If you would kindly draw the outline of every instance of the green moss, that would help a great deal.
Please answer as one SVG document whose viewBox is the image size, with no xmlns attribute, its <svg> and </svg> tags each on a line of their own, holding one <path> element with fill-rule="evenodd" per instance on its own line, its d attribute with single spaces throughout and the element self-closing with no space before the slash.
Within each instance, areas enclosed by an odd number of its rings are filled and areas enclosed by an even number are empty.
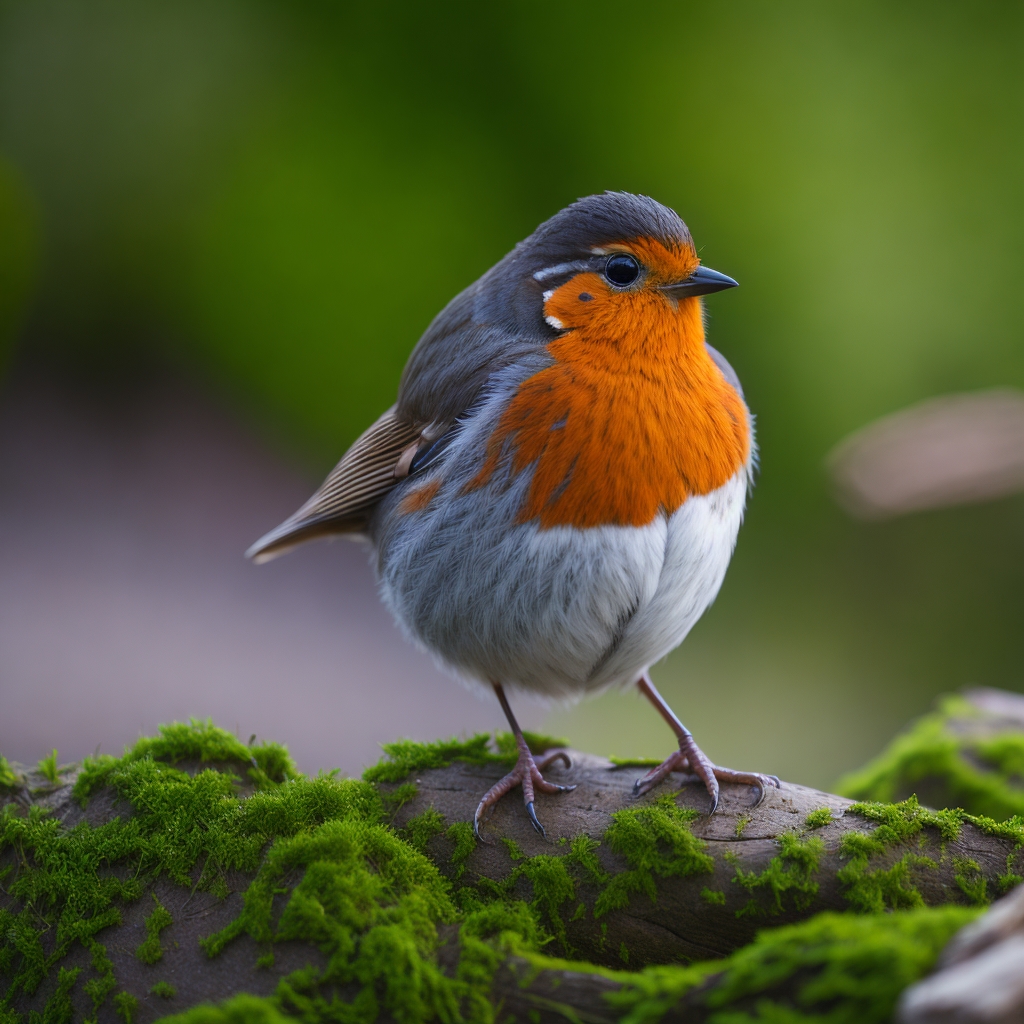
<svg viewBox="0 0 1024 1024">
<path fill-rule="evenodd" d="M 150 990 L 150 994 L 166 1000 L 174 998 L 177 993 L 176 987 L 165 981 L 160 981 L 153 985 Z"/>
<path fill-rule="evenodd" d="M 706 902 L 713 905 L 726 905 L 726 896 L 724 892 L 720 890 L 712 890 L 706 886 L 701 889 L 700 894 L 701 898 Z"/>
<path fill-rule="evenodd" d="M 937 864 L 933 858 L 908 848 L 891 866 L 870 870 L 870 860 L 898 847 L 908 847 L 914 839 L 919 842 L 924 829 L 934 829 L 943 843 L 959 838 L 964 823 L 968 823 L 988 834 L 1012 841 L 1015 847 L 1008 857 L 1006 874 L 993 881 L 999 890 L 1012 876 L 1011 868 L 1017 851 L 1024 843 L 1024 820 L 1016 817 L 1002 823 L 954 809 L 935 811 L 921 807 L 916 796 L 896 804 L 866 803 L 853 804 L 848 810 L 878 824 L 870 835 L 857 832 L 845 833 L 840 844 L 840 854 L 849 861 L 836 873 L 845 897 L 855 909 L 866 913 L 923 906 L 924 901 L 914 881 L 915 871 L 934 870 Z M 964 895 L 973 902 L 989 899 L 988 884 L 975 863 L 976 871 L 960 870 L 954 861 L 957 883 Z"/>
<path fill-rule="evenodd" d="M 207 1004 L 194 1007 L 182 1013 L 161 1018 L 161 1024 L 296 1024 L 296 1019 L 281 1012 L 273 999 L 244 994 L 240 994 L 216 1006 Z"/>
<path fill-rule="evenodd" d="M 373 823 L 383 818 L 384 808 L 373 787 L 362 782 L 321 777 L 281 785 L 272 780 L 273 758 L 266 759 L 265 786 L 245 801 L 236 797 L 234 776 L 209 769 L 193 776 L 138 752 L 195 756 L 211 740 L 225 735 L 200 722 L 193 727 L 167 727 L 155 741 L 141 742 L 121 759 L 109 758 L 91 764 L 101 769 L 105 783 L 134 809 L 131 818 L 93 827 L 84 822 L 68 830 L 37 806 L 25 813 L 16 803 L 5 806 L 0 817 L 0 854 L 9 849 L 18 851 L 3 881 L 13 905 L 0 911 L 0 960 L 6 988 L 0 996 L 0 1006 L 8 1006 L 17 995 L 31 996 L 51 971 L 62 970 L 64 959 L 77 944 L 90 952 L 91 974 L 83 989 L 97 1011 L 116 987 L 112 965 L 98 934 L 121 921 L 121 907 L 138 899 L 157 878 L 164 877 L 184 887 L 225 892 L 224 875 L 229 870 L 256 872 L 269 839 L 315 828 L 326 819 L 352 817 Z M 98 783 L 94 774 L 79 791 L 84 798 Z M 195 728 L 195 742 L 189 742 L 187 730 Z M 160 915 L 151 915 L 150 923 L 159 923 Z M 220 756 L 224 747 L 206 752 Z"/>
<path fill-rule="evenodd" d="M 418 794 L 418 786 L 414 783 L 406 783 L 397 786 L 389 791 L 380 791 L 381 798 L 392 817 L 406 804 L 412 801 Z"/>
<path fill-rule="evenodd" d="M 401 831 L 402 837 L 415 849 L 420 852 L 424 852 L 430 839 L 437 835 L 442 834 L 445 830 L 445 818 L 433 808 L 429 808 L 421 814 L 409 820 Z"/>
<path fill-rule="evenodd" d="M 523 876 L 530 881 L 533 892 L 533 899 L 530 905 L 546 922 L 551 932 L 567 955 L 572 953 L 561 911 L 563 905 L 574 901 L 576 896 L 576 884 L 568 869 L 566 858 L 552 855 L 539 855 L 528 858 L 518 865 L 510 878 L 511 884 Z"/>
<path fill-rule="evenodd" d="M 602 867 L 596 853 L 601 844 L 585 835 L 579 835 L 572 840 L 569 851 L 566 856 L 569 863 L 577 866 L 582 870 L 584 878 L 593 885 L 603 888 L 607 885 L 611 877 Z"/>
<path fill-rule="evenodd" d="M 528 747 L 533 754 L 538 755 L 551 750 L 568 747 L 568 739 L 545 735 L 524 730 L 523 735 Z M 503 760 L 514 762 L 518 756 L 518 749 L 514 734 L 506 732 L 498 732 L 495 737 L 495 745 L 499 755 Z"/>
<path fill-rule="evenodd" d="M 136 999 L 120 989 L 100 933 L 120 923 L 123 909 L 150 891 L 157 880 L 223 894 L 234 871 L 249 879 L 238 918 L 203 943 L 214 957 L 239 935 L 249 934 L 261 947 L 259 963 L 270 966 L 277 941 L 311 941 L 322 950 L 324 966 L 292 972 L 266 1000 L 234 999 L 218 1007 L 195 1008 L 176 1020 L 201 1021 L 256 1020 L 363 1023 L 384 1015 L 406 1024 L 436 1020 L 449 1024 L 464 1020 L 493 1024 L 494 1010 L 488 994 L 495 969 L 511 951 L 537 965 L 558 962 L 540 955 L 541 948 L 568 948 L 569 922 L 585 916 L 592 900 L 595 917 L 625 906 L 635 893 L 656 897 L 658 878 L 698 876 L 712 871 L 713 861 L 689 827 L 698 814 L 678 807 L 671 795 L 615 813 L 602 842 L 626 861 L 626 870 L 613 876 L 601 865 L 599 842 L 579 835 L 555 853 L 529 857 L 513 843 L 506 844 L 513 862 L 506 880 L 453 889 L 421 851 L 441 833 L 452 843 L 451 863 L 458 878 L 475 846 L 470 822 L 446 823 L 434 809 L 418 815 L 399 834 L 389 825 L 391 809 L 373 783 L 325 776 L 301 778 L 269 746 L 250 797 L 239 798 L 235 766 L 246 772 L 251 749 L 207 723 L 167 727 L 118 758 L 92 759 L 78 781 L 83 802 L 102 784 L 133 809 L 131 816 L 94 827 L 84 822 L 68 830 L 41 809 L 10 804 L 0 816 L 0 854 L 13 850 L 3 881 L 11 900 L 0 916 L 0 1024 L 24 1024 L 9 1007 L 53 976 L 44 1021 L 70 1020 L 72 995 L 78 985 L 92 1004 L 91 1021 L 108 1001 L 126 1022 L 139 1011 Z M 925 811 L 911 802 L 895 808 L 863 805 L 856 810 L 876 825 L 871 835 L 859 834 L 866 859 L 911 840 L 926 826 L 953 837 L 966 821 L 1020 845 L 1024 824 Z M 819 839 L 793 835 L 780 840 L 780 854 L 764 872 L 737 879 L 751 891 L 772 892 L 775 907 L 811 894 Z M 662 970 L 658 1000 L 687 980 L 723 970 L 721 964 Z M 161 929 L 171 923 L 165 909 L 155 902 L 140 951 L 144 960 L 159 953 Z M 459 946 L 455 972 L 443 972 L 436 957 L 444 926 L 457 926 Z M 429 757 L 479 756 L 497 761 L 484 739 L 479 747 L 434 745 Z M 993 888 L 966 861 L 957 868 L 965 896 Z M 205 759 L 218 765 L 191 776 L 168 762 Z M 77 945 L 89 951 L 89 965 L 69 970 L 64 960 Z M 620 975 L 636 994 L 656 976 L 646 973 Z M 725 894 L 703 887 L 702 899 L 721 906 Z M 401 755 L 403 771 L 420 756 L 406 747 Z M 340 1002 L 341 990 L 357 992 L 352 1002 Z M 528 882 L 529 900 L 515 898 Z M 384 774 L 392 782 L 394 758 Z"/>
<path fill-rule="evenodd" d="M 204 762 L 233 762 L 246 768 L 247 775 L 259 787 L 269 787 L 298 777 L 295 767 L 285 747 L 274 742 L 248 747 L 231 734 L 207 721 L 193 720 L 189 724 L 177 723 L 158 726 L 159 736 L 140 738 L 120 759 L 107 755 L 85 759 L 73 790 L 74 797 L 84 804 L 92 793 L 109 782 L 112 773 L 121 771 L 132 762 L 150 760 L 174 764 L 189 760 Z"/>
<path fill-rule="evenodd" d="M 662 762 L 660 759 L 647 757 L 620 757 L 612 754 L 609 759 L 614 766 L 624 768 L 628 767 L 643 768 L 650 768 L 659 766 Z"/>
<path fill-rule="evenodd" d="M 473 764 L 484 764 L 505 760 L 490 751 L 488 746 L 490 739 L 489 734 L 477 734 L 465 742 L 456 738 L 428 743 L 420 743 L 409 740 L 402 740 L 382 745 L 385 757 L 377 764 L 366 769 L 363 774 L 363 780 L 373 783 L 400 782 L 413 772 L 448 767 L 453 761 L 461 761 Z"/>
<path fill-rule="evenodd" d="M 152 965 L 159 961 L 163 955 L 163 951 L 160 940 L 160 932 L 172 923 L 172 918 L 170 914 L 157 898 L 155 894 L 151 894 L 155 905 L 153 912 L 145 917 L 144 921 L 147 937 L 136 950 L 135 956 L 145 963 Z"/>
<path fill-rule="evenodd" d="M 752 914 L 777 914 L 786 909 L 786 896 L 790 896 L 792 906 L 798 910 L 806 910 L 819 890 L 819 884 L 811 877 L 818 871 L 825 848 L 824 842 L 817 836 L 801 837 L 794 831 L 779 836 L 780 851 L 762 872 L 744 871 L 734 856 L 730 858 L 736 871 L 732 881 L 746 889 L 751 895 L 762 889 L 771 893 L 772 901 L 767 907 L 753 899 L 737 912 L 737 916 Z"/>
<path fill-rule="evenodd" d="M 931 802 L 963 807 L 971 813 L 1001 820 L 1024 813 L 1024 735 L 1012 732 L 983 739 L 969 736 L 951 726 L 951 722 L 979 716 L 978 710 L 963 697 L 943 698 L 938 709 L 915 722 L 908 731 L 897 737 L 881 755 L 862 769 L 841 779 L 836 791 L 856 799 L 889 802 L 927 786 Z"/>
<path fill-rule="evenodd" d="M 604 836 L 604 841 L 630 865 L 628 869 L 610 878 L 595 902 L 594 915 L 598 918 L 610 911 L 626 907 L 633 893 L 643 893 L 653 902 L 656 898 L 655 877 L 686 877 L 713 871 L 713 860 L 705 851 L 707 845 L 692 835 L 689 825 L 699 815 L 695 810 L 679 808 L 671 794 L 644 806 L 617 811 L 612 816 L 612 822 Z"/>
<path fill-rule="evenodd" d="M 954 869 L 954 878 L 958 886 L 971 903 L 980 906 L 988 906 L 990 899 L 987 890 L 987 881 L 982 872 L 980 866 L 976 860 L 964 857 L 955 857 L 953 861 Z"/>
<path fill-rule="evenodd" d="M 806 826 L 811 829 L 816 829 L 825 826 L 833 821 L 831 808 L 823 807 L 812 811 L 806 816 L 805 821 Z"/>
<path fill-rule="evenodd" d="M 407 740 L 402 740 L 382 745 L 386 757 L 363 772 L 363 780 L 375 783 L 387 783 L 400 782 L 411 773 L 447 767 L 456 761 L 477 765 L 514 762 L 518 754 L 514 736 L 510 733 L 498 733 L 494 739 L 495 751 L 491 749 L 491 735 L 482 732 L 466 740 L 452 739 L 423 743 Z M 566 746 L 566 740 L 524 731 L 524 736 L 531 751 L 538 754 L 554 748 Z"/>
<path fill-rule="evenodd" d="M 742 837 L 743 832 L 752 819 L 751 815 L 747 814 L 741 814 L 738 818 L 735 825 L 734 832 L 737 838 Z"/>
<path fill-rule="evenodd" d="M 943 840 L 950 841 L 959 838 L 963 822 L 978 820 L 957 809 L 932 810 L 921 806 L 915 796 L 898 803 L 856 803 L 850 806 L 847 813 L 856 814 L 878 824 L 873 837 L 886 845 L 906 842 L 926 828 L 936 828 Z"/>
<path fill-rule="evenodd" d="M 450 859 L 453 869 L 454 876 L 457 880 L 462 877 L 465 871 L 466 861 L 470 855 L 475 850 L 477 841 L 473 831 L 472 824 L 468 822 L 455 822 L 446 830 L 445 835 L 455 845 Z"/>
<path fill-rule="evenodd" d="M 125 991 L 121 991 L 115 996 L 113 1000 L 117 1015 L 121 1017 L 125 1024 L 134 1024 L 138 1014 L 139 1004 L 138 999 L 133 995 Z"/>
<path fill-rule="evenodd" d="M 50 755 L 40 760 L 37 764 L 37 770 L 45 779 L 54 784 L 60 783 L 60 777 L 58 765 L 58 753 L 55 747 Z"/>
<path fill-rule="evenodd" d="M 690 992 L 697 1005 L 692 1017 L 722 1024 L 798 1024 L 882 1024 L 891 1020 L 900 992 L 930 972 L 938 955 L 951 936 L 978 913 L 974 908 L 943 907 L 879 916 L 822 913 L 805 922 L 760 932 L 754 941 L 725 960 L 680 967 L 652 967 L 633 975 L 615 974 L 623 986 L 605 997 L 621 1024 L 655 1024 Z"/>
<path fill-rule="evenodd" d="M 18 778 L 7 759 L 0 755 L 0 789 L 10 789 L 18 783 Z"/>
</svg>

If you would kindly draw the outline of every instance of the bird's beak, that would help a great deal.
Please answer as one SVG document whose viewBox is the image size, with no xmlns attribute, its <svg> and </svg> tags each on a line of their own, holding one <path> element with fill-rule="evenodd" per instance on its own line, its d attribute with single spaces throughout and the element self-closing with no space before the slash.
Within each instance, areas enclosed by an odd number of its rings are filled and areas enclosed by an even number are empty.
<svg viewBox="0 0 1024 1024">
<path fill-rule="evenodd" d="M 676 299 L 707 294 L 738 286 L 738 282 L 730 277 L 700 265 L 689 277 L 682 281 L 661 286 L 661 290 Z"/>
</svg>

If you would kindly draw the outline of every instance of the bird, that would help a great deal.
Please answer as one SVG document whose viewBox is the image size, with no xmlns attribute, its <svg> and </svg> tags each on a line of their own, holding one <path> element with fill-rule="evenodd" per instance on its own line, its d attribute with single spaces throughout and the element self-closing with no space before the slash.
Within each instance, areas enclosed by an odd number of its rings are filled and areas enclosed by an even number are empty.
<svg viewBox="0 0 1024 1024">
<path fill-rule="evenodd" d="M 536 793 L 564 793 L 575 787 L 551 783 L 542 774 L 565 750 L 535 760 L 515 717 L 506 690 L 567 702 L 614 687 L 637 686 L 675 734 L 678 748 L 633 786 L 639 797 L 676 771 L 704 783 L 715 813 L 721 780 L 752 786 L 758 803 L 778 781 L 774 776 L 713 765 L 654 686 L 649 667 L 679 645 L 717 595 L 733 553 L 757 459 L 753 423 L 738 377 L 726 359 L 706 342 L 703 296 L 737 286 L 736 280 L 702 265 L 689 230 L 676 212 L 647 196 L 610 191 L 580 198 L 551 217 L 442 309 L 413 348 L 398 385 L 397 401 L 353 443 L 308 502 L 245 553 L 259 563 L 312 538 L 343 534 L 369 541 L 382 599 L 407 635 L 456 676 L 496 694 L 519 751 L 515 767 L 483 795 L 473 816 L 474 833 L 501 796 L 521 786 L 526 813 L 537 832 Z"/>
</svg>

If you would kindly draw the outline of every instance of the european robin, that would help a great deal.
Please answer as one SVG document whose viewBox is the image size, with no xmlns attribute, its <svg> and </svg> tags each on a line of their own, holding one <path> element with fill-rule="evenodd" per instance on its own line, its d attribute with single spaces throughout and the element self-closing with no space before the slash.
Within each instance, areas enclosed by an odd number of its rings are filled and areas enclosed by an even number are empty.
<svg viewBox="0 0 1024 1024">
<path fill-rule="evenodd" d="M 675 732 L 679 749 L 635 784 L 641 795 L 675 771 L 698 775 L 717 807 L 719 779 L 757 787 L 760 799 L 777 778 L 714 766 L 653 686 L 648 667 L 679 645 L 718 593 L 733 551 L 752 477 L 753 427 L 738 379 L 725 358 L 705 342 L 702 296 L 735 286 L 737 281 L 701 265 L 688 229 L 677 213 L 646 196 L 609 192 L 579 200 L 552 217 L 441 311 L 416 345 L 400 379 L 397 402 L 361 435 L 306 504 L 247 551 L 258 562 L 310 538 L 344 533 L 366 538 L 372 546 L 383 599 L 409 636 L 462 678 L 493 687 L 519 747 L 517 766 L 482 797 L 473 820 L 478 834 L 482 814 L 515 786 L 521 786 L 530 820 L 543 833 L 534 805 L 535 792 L 566 792 L 540 774 L 562 751 L 536 763 L 506 698 L 505 687 L 566 699 L 635 683 Z"/>
</svg>

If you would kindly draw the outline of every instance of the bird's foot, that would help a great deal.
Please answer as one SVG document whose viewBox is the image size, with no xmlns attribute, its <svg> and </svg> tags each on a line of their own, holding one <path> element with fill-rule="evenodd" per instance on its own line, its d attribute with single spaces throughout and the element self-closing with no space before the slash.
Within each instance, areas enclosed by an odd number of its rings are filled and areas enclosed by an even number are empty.
<svg viewBox="0 0 1024 1024">
<path fill-rule="evenodd" d="M 515 767 L 487 791 L 476 808 L 473 824 L 475 837 L 483 842 L 479 829 L 483 815 L 507 793 L 517 786 L 521 786 L 526 809 L 535 830 L 545 836 L 545 830 L 537 816 L 534 803 L 535 789 L 548 794 L 567 792 L 575 789 L 576 785 L 560 785 L 551 783 L 544 779 L 542 771 L 560 759 L 568 769 L 571 765 L 571 759 L 565 751 L 559 750 L 547 753 L 538 765 L 521 734 L 516 736 L 519 755 Z"/>
<path fill-rule="evenodd" d="M 636 781 L 633 790 L 635 796 L 643 795 L 673 772 L 688 772 L 704 783 L 711 800 L 709 814 L 713 814 L 717 808 L 719 797 L 719 781 L 748 785 L 758 790 L 758 795 L 752 806 L 756 807 L 762 802 L 768 788 L 777 788 L 781 785 L 777 776 L 737 771 L 712 764 L 689 735 L 680 739 L 680 749 L 672 754 L 661 764 Z"/>
</svg>

